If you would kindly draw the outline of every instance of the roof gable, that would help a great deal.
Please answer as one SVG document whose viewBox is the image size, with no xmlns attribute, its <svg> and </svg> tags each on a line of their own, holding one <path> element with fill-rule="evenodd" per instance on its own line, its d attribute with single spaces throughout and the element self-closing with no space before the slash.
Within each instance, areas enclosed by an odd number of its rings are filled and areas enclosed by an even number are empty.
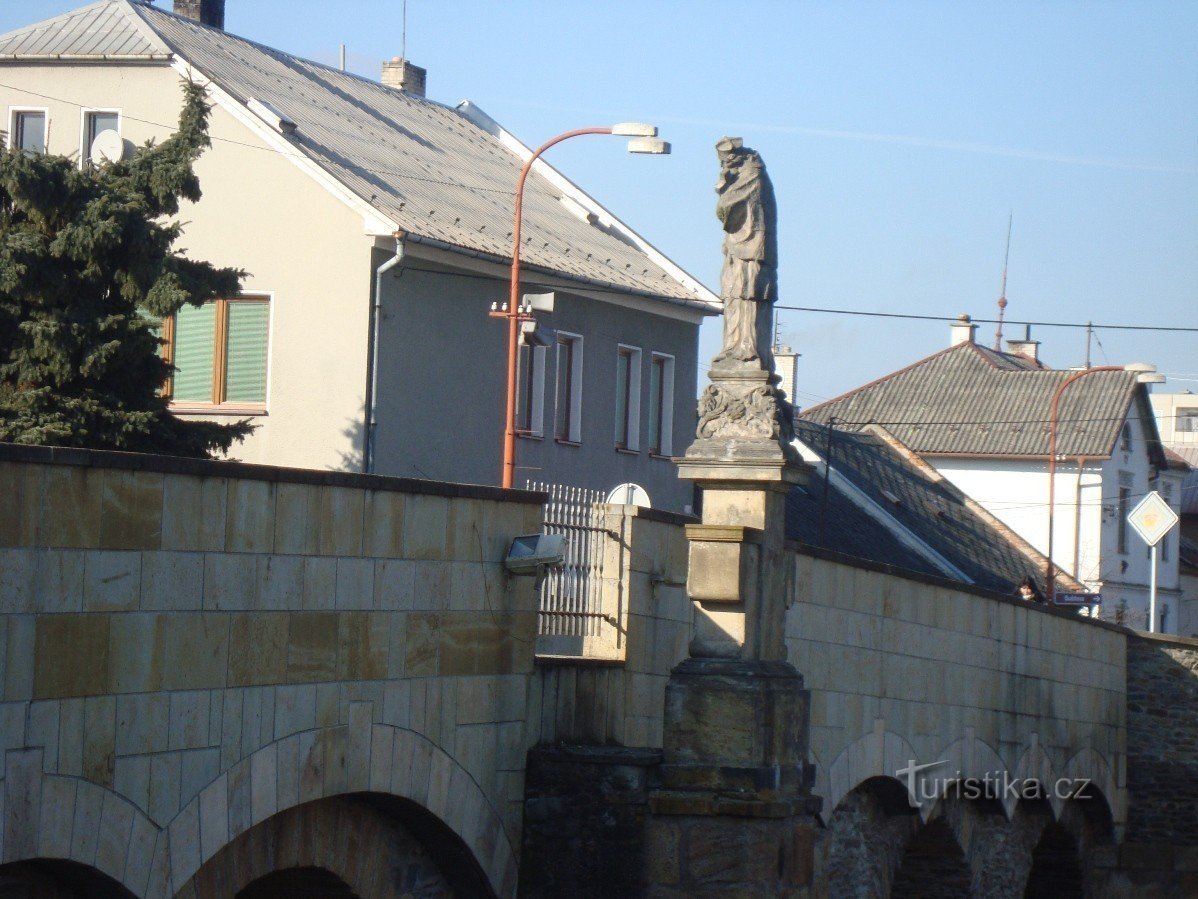
<svg viewBox="0 0 1198 899">
<path fill-rule="evenodd" d="M 1049 439 L 1049 411 L 1053 393 L 1074 371 L 1041 368 L 1029 359 L 963 343 L 938 352 L 900 370 L 804 412 L 803 417 L 820 423 L 834 420 L 842 428 L 855 429 L 871 423 L 880 424 L 915 452 L 928 455 L 1047 456 Z M 1062 455 L 1104 457 L 1110 454 L 1133 402 L 1144 405 L 1134 372 L 1097 372 L 1074 383 L 1062 396 L 1058 414 L 1058 450 Z M 1152 443 L 1157 435 L 1149 416 L 1145 424 Z M 1145 411 L 1136 406 L 1142 422 Z"/>
</svg>

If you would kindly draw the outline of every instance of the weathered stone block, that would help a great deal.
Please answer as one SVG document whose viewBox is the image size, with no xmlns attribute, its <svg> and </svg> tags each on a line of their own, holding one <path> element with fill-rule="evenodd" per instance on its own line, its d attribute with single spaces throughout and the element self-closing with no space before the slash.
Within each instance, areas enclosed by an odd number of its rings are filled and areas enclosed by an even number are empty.
<svg viewBox="0 0 1198 899">
<path fill-rule="evenodd" d="M 110 617 L 106 615 L 54 615 L 37 617 L 35 627 L 33 679 L 33 697 L 37 699 L 97 695 L 108 689 Z M 10 643 L 9 661 L 10 667 L 15 659 Z"/>
<path fill-rule="evenodd" d="M 305 613 L 292 613 L 289 617 L 290 622 L 287 659 L 287 678 L 293 682 L 330 681 L 336 679 L 338 670 L 338 614 L 329 612 L 309 612 Z"/>
<path fill-rule="evenodd" d="M 283 612 L 234 613 L 230 620 L 230 647 L 228 685 L 232 687 L 281 683 L 286 680 L 288 669 L 289 627 L 291 616 Z"/>
<path fill-rule="evenodd" d="M 341 556 L 362 556 L 365 494 L 360 490 L 326 486 L 320 489 L 320 538 L 319 547 L 321 554 Z"/>
<path fill-rule="evenodd" d="M 396 559 L 403 555 L 403 540 L 406 498 L 404 494 L 390 491 L 371 491 L 366 495 L 364 514 L 365 521 L 364 544 L 364 554 L 371 557 Z"/>
<path fill-rule="evenodd" d="M 164 477 L 160 472 L 104 470 L 102 480 L 102 495 L 100 515 L 100 549 L 157 550 L 161 547 Z"/>
<path fill-rule="evenodd" d="M 225 686 L 229 657 L 229 615 L 221 613 L 194 613 L 186 615 L 177 614 L 165 616 L 162 625 L 164 662 L 163 669 L 163 689 L 201 689 Z"/>
<path fill-rule="evenodd" d="M 72 466 L 48 466 L 45 470 L 45 480 L 38 538 L 40 544 L 47 547 L 94 548 L 100 546 L 102 477 L 103 471 Z"/>
<path fill-rule="evenodd" d="M 420 495 L 411 495 L 406 498 L 404 528 L 404 558 L 423 560 L 441 560 L 448 558 L 448 530 L 449 500 L 443 497 Z"/>
</svg>

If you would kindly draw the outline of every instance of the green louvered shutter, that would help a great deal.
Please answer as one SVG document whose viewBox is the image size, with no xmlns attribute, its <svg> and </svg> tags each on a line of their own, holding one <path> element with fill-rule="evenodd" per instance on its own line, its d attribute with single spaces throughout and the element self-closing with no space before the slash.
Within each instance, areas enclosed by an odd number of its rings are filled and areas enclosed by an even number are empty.
<svg viewBox="0 0 1198 899">
<path fill-rule="evenodd" d="M 173 399 L 178 402 L 213 402 L 212 389 L 215 340 L 215 303 L 207 303 L 200 307 L 186 305 L 180 308 L 176 315 L 174 356 Z"/>
<path fill-rule="evenodd" d="M 228 303 L 228 326 L 225 401 L 232 403 L 266 403 L 267 349 L 269 306 L 267 302 L 252 302 L 241 301 Z"/>
</svg>

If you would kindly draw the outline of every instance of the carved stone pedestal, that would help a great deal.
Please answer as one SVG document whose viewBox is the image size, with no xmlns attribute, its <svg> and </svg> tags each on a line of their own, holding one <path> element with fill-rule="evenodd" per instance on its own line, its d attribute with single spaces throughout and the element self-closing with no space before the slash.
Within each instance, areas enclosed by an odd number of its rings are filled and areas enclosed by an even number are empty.
<svg viewBox="0 0 1198 899">
<path fill-rule="evenodd" d="M 818 800 L 811 800 L 806 759 L 809 696 L 799 673 L 788 662 L 691 659 L 676 667 L 667 686 L 664 757 L 661 772 L 662 789 L 650 793 L 646 845 L 650 882 L 646 894 L 652 897 L 804 897 L 810 885 Z"/>
</svg>

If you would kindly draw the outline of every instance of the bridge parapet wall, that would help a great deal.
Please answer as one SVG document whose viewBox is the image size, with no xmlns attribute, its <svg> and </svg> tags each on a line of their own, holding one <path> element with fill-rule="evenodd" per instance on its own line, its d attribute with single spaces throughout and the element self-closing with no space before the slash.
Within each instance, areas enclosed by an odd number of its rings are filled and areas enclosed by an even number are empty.
<svg viewBox="0 0 1198 899">
<path fill-rule="evenodd" d="M 531 578 L 508 580 L 501 564 L 512 536 L 540 530 L 540 493 L 119 454 L 0 446 L 0 734 L 5 752 L 0 862 L 47 854 L 99 867 L 139 895 L 162 895 L 177 889 L 225 842 L 290 802 L 393 785 L 379 773 L 401 765 L 405 789 L 451 816 L 498 894 L 510 893 L 515 881 L 526 749 L 538 740 L 537 722 L 529 722 L 537 609 Z M 398 746 L 418 749 L 419 762 L 392 756 Z"/>
<path fill-rule="evenodd" d="M 1126 631 L 1065 613 L 931 579 L 896 575 L 882 567 L 807 551 L 796 553 L 795 600 L 788 613 L 787 635 L 791 661 L 802 671 L 812 692 L 811 745 L 817 768 L 816 793 L 824 798 L 825 820 L 844 796 L 871 776 L 904 780 L 899 771 L 913 764 L 937 764 L 925 773 L 937 781 L 989 775 L 1039 781 L 1059 814 L 1066 798 L 1051 796 L 1052 782 L 1064 777 L 1089 779 L 1109 804 L 1116 825 L 1126 818 Z M 1006 796 L 1003 803 L 1012 814 L 1019 796 Z M 934 799 L 920 810 L 930 813 Z"/>
</svg>

